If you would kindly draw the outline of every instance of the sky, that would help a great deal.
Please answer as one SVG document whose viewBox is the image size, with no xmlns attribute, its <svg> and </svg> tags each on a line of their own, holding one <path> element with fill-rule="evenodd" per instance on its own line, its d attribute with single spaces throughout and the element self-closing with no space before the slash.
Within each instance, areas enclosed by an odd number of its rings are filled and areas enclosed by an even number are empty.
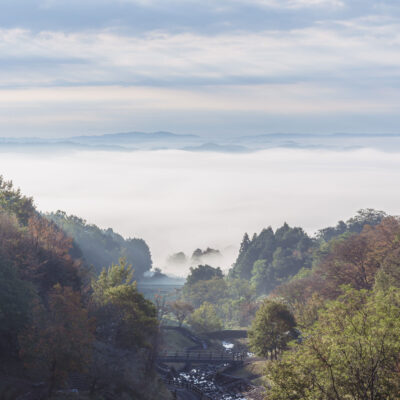
<svg viewBox="0 0 400 400">
<path fill-rule="evenodd" d="M 135 131 L 150 132 L 161 131 L 200 135 L 208 141 L 271 133 L 338 133 L 400 134 L 400 1 L 394 0 L 0 0 L 0 137 L 36 137 L 51 138 Z M 398 147 L 392 149 L 388 146 L 372 146 L 361 149 L 325 150 L 320 146 L 294 150 L 279 148 L 243 154 L 198 153 L 175 150 L 119 152 L 75 151 L 15 152 L 15 148 L 0 148 L 0 173 L 20 187 L 26 195 L 33 196 L 40 211 L 64 210 L 105 228 L 110 227 L 127 237 L 143 237 L 150 246 L 156 266 L 164 268 L 167 255 L 180 251 L 190 254 L 195 248 L 218 247 L 226 256 L 223 267 L 227 268 L 234 260 L 244 232 L 257 232 L 270 225 L 276 228 L 286 222 L 303 227 L 310 233 L 352 216 L 361 208 L 371 207 L 400 215 L 400 160 Z M 182 273 L 166 265 L 167 272 Z M 363 144 L 354 136 L 355 147 Z"/>
<path fill-rule="evenodd" d="M 280 132 L 305 133 L 357 132 L 362 133 L 398 133 L 400 97 L 399 85 L 400 63 L 400 2 L 393 0 L 101 0 L 1 0 L 0 6 L 0 136 L 31 136 L 54 137 L 127 131 L 149 131 L 166 130 L 178 133 L 193 133 L 212 137 Z"/>
<path fill-rule="evenodd" d="M 189 269 L 168 265 L 165 261 L 169 255 L 183 250 L 189 256 L 198 247 L 205 249 L 209 247 L 219 249 L 225 257 L 219 265 L 226 270 L 234 261 L 244 232 L 257 233 L 270 225 L 275 229 L 286 222 L 293 226 L 301 226 L 311 235 L 320 229 L 350 218 L 361 208 L 374 208 L 395 215 L 400 215 L 400 158 L 398 153 L 390 153 L 369 149 L 342 151 L 272 149 L 253 153 L 238 154 L 196 153 L 176 150 L 128 152 L 75 152 L 49 155 L 18 153 L 0 153 L 0 170 L 8 178 L 12 177 L 15 183 L 26 194 L 33 196 L 40 211 L 54 211 L 60 209 L 81 217 L 103 228 L 111 227 L 126 237 L 143 237 L 150 246 L 155 266 L 169 273 L 185 275 Z"/>
</svg>

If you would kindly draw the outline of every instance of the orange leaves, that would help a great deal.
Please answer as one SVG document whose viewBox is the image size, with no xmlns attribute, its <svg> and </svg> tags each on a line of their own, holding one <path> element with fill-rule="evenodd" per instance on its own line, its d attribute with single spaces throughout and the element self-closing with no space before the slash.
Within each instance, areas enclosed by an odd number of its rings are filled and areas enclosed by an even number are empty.
<svg viewBox="0 0 400 400">
<path fill-rule="evenodd" d="M 355 289 L 372 289 L 375 284 L 377 273 L 381 270 L 390 276 L 391 282 L 400 287 L 400 219 L 393 217 L 387 217 L 379 225 L 373 226 L 366 225 L 360 234 L 343 235 L 329 242 L 326 252 L 315 267 L 307 276 L 278 287 L 273 294 L 284 299 L 292 307 L 303 326 L 307 326 L 314 322 L 317 316 L 316 311 L 325 299 L 335 299 L 341 294 L 343 285 L 349 285 Z"/>
<path fill-rule="evenodd" d="M 31 369 L 44 372 L 51 386 L 63 383 L 67 377 L 69 372 L 84 370 L 90 360 L 91 344 L 94 339 L 92 324 L 88 317 L 87 310 L 82 307 L 80 293 L 74 291 L 70 288 L 56 285 L 50 293 L 48 301 L 48 309 L 37 303 L 34 312 L 34 322 L 19 338 L 21 348 L 20 355 Z"/>
<path fill-rule="evenodd" d="M 400 248 L 400 242 L 398 238 L 400 231 L 400 222 L 395 218 L 391 217 L 383 220 L 382 223 L 374 227 L 366 226 L 360 234 L 351 236 L 336 243 L 331 252 L 319 267 L 319 273 L 323 275 L 325 282 L 325 295 L 328 297 L 336 297 L 342 284 L 348 284 L 357 289 L 371 289 L 374 284 L 377 271 L 381 268 L 387 258 Z"/>
<path fill-rule="evenodd" d="M 62 230 L 58 228 L 55 224 L 40 216 L 35 216 L 30 218 L 28 224 L 28 230 L 34 247 L 40 247 L 58 256 L 66 259 L 70 259 L 69 252 L 72 246 L 72 239 L 66 236 Z"/>
</svg>

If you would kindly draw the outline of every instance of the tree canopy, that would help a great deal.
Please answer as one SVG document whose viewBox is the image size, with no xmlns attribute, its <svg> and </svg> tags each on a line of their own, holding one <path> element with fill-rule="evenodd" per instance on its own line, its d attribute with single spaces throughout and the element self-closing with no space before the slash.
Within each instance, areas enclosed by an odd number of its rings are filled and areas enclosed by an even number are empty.
<svg viewBox="0 0 400 400">
<path fill-rule="evenodd" d="M 219 267 L 215 268 L 211 266 L 207 265 L 199 265 L 195 268 L 191 267 L 190 269 L 190 273 L 188 276 L 186 281 L 188 285 L 192 285 L 200 281 L 205 281 L 213 279 L 222 279 L 223 277 L 222 271 Z"/>
<path fill-rule="evenodd" d="M 281 303 L 268 300 L 265 300 L 258 310 L 252 323 L 251 329 L 248 332 L 251 350 L 261 356 L 266 357 L 272 352 L 278 349 L 284 349 L 289 341 L 294 337 L 289 334 L 296 325 L 295 318 L 286 305 Z"/>
<path fill-rule="evenodd" d="M 244 279 L 251 280 L 258 294 L 267 294 L 280 284 L 289 280 L 302 268 L 307 268 L 311 267 L 313 242 L 309 236 L 300 228 L 292 228 L 286 223 L 274 232 L 271 227 L 263 230 L 257 236 L 256 233 L 250 241 L 248 234 L 244 235 L 240 248 L 239 254 L 235 263 L 230 271 L 230 276 Z"/>
<path fill-rule="evenodd" d="M 149 247 L 143 239 L 133 238 L 125 239 L 110 228 L 104 230 L 92 224 L 88 224 L 85 220 L 72 215 L 68 215 L 62 211 L 58 211 L 55 213 L 44 214 L 46 218 L 52 221 L 74 240 L 75 245 L 79 248 L 81 257 L 85 260 L 88 265 L 92 265 L 99 274 L 102 268 L 118 262 L 120 257 L 125 257 L 128 263 L 134 265 L 136 278 L 140 279 L 144 273 L 152 268 L 152 261 Z"/>
<path fill-rule="evenodd" d="M 398 399 L 400 391 L 399 371 L 398 367 L 400 359 L 400 290 L 392 288 L 385 293 L 378 290 L 372 292 L 365 290 L 346 289 L 345 293 L 336 300 L 326 305 L 326 309 L 320 312 L 318 322 L 303 332 L 303 343 L 293 345 L 291 351 L 285 352 L 281 360 L 269 365 L 267 372 L 270 388 L 267 398 L 273 400 L 290 399 L 294 400 L 347 399 L 363 399 L 367 400 L 380 399 Z"/>
</svg>

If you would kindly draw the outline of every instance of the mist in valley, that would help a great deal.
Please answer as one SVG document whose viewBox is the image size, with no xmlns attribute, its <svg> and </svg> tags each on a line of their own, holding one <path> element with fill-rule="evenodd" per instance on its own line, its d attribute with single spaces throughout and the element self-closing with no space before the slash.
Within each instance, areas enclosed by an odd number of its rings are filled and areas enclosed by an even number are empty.
<svg viewBox="0 0 400 400">
<path fill-rule="evenodd" d="M 25 193 L 34 197 L 38 209 L 44 212 L 62 210 L 81 217 L 103 228 L 111 227 L 126 237 L 141 237 L 149 244 L 154 264 L 167 273 L 182 276 L 186 275 L 190 266 L 195 265 L 198 260 L 191 260 L 194 250 L 212 248 L 220 251 L 220 256 L 201 260 L 227 270 L 234 261 L 244 232 L 251 234 L 271 225 L 274 229 L 286 221 L 292 226 L 301 226 L 309 233 L 348 218 L 361 208 L 373 207 L 395 215 L 400 213 L 399 203 L 400 189 L 396 183 L 400 178 L 400 158 L 397 152 L 388 153 L 372 149 L 340 151 L 285 149 L 271 149 L 251 153 L 239 154 L 201 153 L 172 150 L 126 152 L 100 151 L 50 152 L 2 152 L 0 159 L 0 169 L 5 178 L 10 179 Z M 171 262 L 170 256 L 183 251 L 188 259 L 181 263 Z"/>
</svg>

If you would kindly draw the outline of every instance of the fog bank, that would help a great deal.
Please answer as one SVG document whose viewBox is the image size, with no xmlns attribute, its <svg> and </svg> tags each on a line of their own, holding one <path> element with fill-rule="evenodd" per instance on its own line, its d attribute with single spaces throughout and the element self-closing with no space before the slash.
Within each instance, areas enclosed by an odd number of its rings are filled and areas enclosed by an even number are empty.
<svg viewBox="0 0 400 400">
<path fill-rule="evenodd" d="M 25 194 L 34 196 L 36 204 L 41 211 L 53 211 L 60 209 L 79 216 L 102 227 L 110 227 L 125 236 L 142 237 L 150 246 L 155 266 L 165 268 L 167 272 L 182 275 L 187 271 L 167 265 L 165 261 L 168 255 L 182 250 L 190 256 L 194 249 L 212 247 L 226 254 L 222 267 L 227 268 L 234 260 L 236 253 L 231 247 L 238 248 L 244 232 L 257 232 L 269 225 L 275 228 L 285 222 L 303 227 L 311 233 L 318 229 L 348 218 L 361 208 L 371 207 L 384 210 L 392 214 L 400 214 L 400 153 L 387 153 L 374 150 L 362 150 L 338 152 L 273 149 L 249 154 L 193 153 L 173 150 L 124 153 L 114 152 L 74 152 L 61 154 L 42 153 L 38 154 L 0 153 L 0 173 L 20 187 Z"/>
</svg>

